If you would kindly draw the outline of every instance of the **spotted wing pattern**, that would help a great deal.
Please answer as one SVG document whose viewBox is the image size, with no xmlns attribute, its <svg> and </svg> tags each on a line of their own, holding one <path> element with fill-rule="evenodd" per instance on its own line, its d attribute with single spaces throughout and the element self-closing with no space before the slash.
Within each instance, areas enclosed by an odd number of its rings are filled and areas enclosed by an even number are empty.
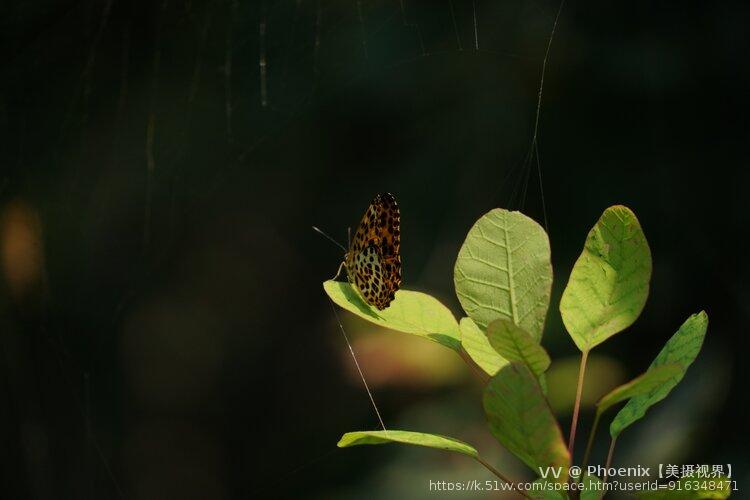
<svg viewBox="0 0 750 500">
<path fill-rule="evenodd" d="M 367 303 L 381 310 L 388 307 L 401 283 L 400 232 L 400 213 L 394 196 L 389 193 L 376 195 L 365 213 L 352 239 L 345 261 L 349 282 L 355 285 Z"/>
</svg>

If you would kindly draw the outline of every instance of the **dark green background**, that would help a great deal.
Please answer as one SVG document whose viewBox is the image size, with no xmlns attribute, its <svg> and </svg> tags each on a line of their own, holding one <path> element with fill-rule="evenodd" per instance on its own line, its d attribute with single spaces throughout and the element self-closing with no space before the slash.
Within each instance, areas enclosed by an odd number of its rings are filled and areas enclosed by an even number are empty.
<svg viewBox="0 0 750 500">
<path fill-rule="evenodd" d="M 746 240 L 748 39 L 750 12 L 747 2 L 569 2 L 564 6 L 547 69 L 539 132 L 543 201 L 535 162 L 527 162 L 543 56 L 558 4 L 544 0 L 423 2 L 306 0 L 281 2 L 9 1 L 0 8 L 0 194 L 4 207 L 21 205 L 38 217 L 44 258 L 39 284 L 20 298 L 3 287 L 0 297 L 0 488 L 3 498 L 217 498 L 376 496 L 381 483 L 371 479 L 400 452 L 390 448 L 334 451 L 335 440 L 345 431 L 376 426 L 365 393 L 342 376 L 341 341 L 320 284 L 338 267 L 341 252 L 309 229 L 315 223 L 343 241 L 375 192 L 391 191 L 402 209 L 404 287 L 430 291 L 459 313 L 452 287 L 452 262 L 471 223 L 494 206 L 521 210 L 543 223 L 546 209 L 555 271 L 555 294 L 544 342 L 554 357 L 575 352 L 559 321 L 556 302 L 588 230 L 605 207 L 619 202 L 630 206 L 639 216 L 655 257 L 651 297 L 639 322 L 600 348 L 638 374 L 687 315 L 705 307 L 711 319 L 704 351 L 678 391 L 669 422 L 692 421 L 679 463 L 732 463 L 741 489 L 749 476 L 746 440 L 748 276 Z M 454 390 L 381 390 L 379 400 L 384 414 L 394 416 L 421 401 L 469 393 L 478 406 L 475 383 Z M 258 56 L 267 57 L 266 106 L 262 102 Z M 709 404 L 691 396 L 708 380 Z"/>
</svg>

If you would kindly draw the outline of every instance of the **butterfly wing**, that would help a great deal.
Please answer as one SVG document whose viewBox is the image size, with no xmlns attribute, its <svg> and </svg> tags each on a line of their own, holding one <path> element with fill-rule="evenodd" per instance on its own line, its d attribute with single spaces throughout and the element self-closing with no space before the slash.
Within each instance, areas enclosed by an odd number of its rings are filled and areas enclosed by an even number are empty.
<svg viewBox="0 0 750 500">
<path fill-rule="evenodd" d="M 350 248 L 346 259 L 346 264 L 349 281 L 356 285 L 368 304 L 373 305 L 381 310 L 389 305 L 401 283 L 400 232 L 400 212 L 394 196 L 389 193 L 376 195 L 365 213 L 350 244 Z"/>
<path fill-rule="evenodd" d="M 386 308 L 394 298 L 395 290 L 390 284 L 385 269 L 385 263 L 381 258 L 379 248 L 372 244 L 356 255 L 353 268 L 354 273 L 354 283 L 367 303 L 374 306 L 380 310 Z"/>
</svg>

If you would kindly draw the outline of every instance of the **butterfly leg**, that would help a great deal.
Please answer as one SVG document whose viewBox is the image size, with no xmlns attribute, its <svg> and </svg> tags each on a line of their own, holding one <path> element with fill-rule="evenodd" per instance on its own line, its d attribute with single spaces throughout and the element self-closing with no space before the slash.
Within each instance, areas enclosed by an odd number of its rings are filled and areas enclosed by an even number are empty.
<svg viewBox="0 0 750 500">
<path fill-rule="evenodd" d="M 343 267 L 344 267 L 345 263 L 345 261 L 342 261 L 338 268 L 337 272 L 336 273 L 331 280 L 336 280 L 339 276 Z"/>
</svg>

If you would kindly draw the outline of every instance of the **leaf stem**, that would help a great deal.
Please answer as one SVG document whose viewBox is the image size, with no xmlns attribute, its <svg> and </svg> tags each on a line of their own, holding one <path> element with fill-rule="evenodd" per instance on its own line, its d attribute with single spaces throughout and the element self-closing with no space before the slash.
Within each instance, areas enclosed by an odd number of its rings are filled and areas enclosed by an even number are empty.
<svg viewBox="0 0 750 500">
<path fill-rule="evenodd" d="M 598 428 L 599 420 L 600 422 L 601 413 L 597 410 L 593 424 L 590 433 L 582 464 L 582 469 L 586 470 L 585 469 L 588 464 L 589 459 L 596 432 Z"/>
<path fill-rule="evenodd" d="M 612 437 L 611 442 L 606 462 L 605 469 L 602 481 L 606 484 L 607 478 L 607 469 L 609 469 L 611 465 L 612 461 L 613 454 L 617 437 Z"/>
<path fill-rule="evenodd" d="M 572 460 L 578 420 L 585 370 L 589 350 L 584 350 L 582 354 L 579 371 L 576 395 L 568 445 L 568 450 Z"/>
<path fill-rule="evenodd" d="M 461 357 L 464 361 L 475 373 L 482 383 L 487 383 L 490 378 L 483 369 L 477 365 L 477 364 L 468 354 L 462 347 L 458 352 Z"/>
<path fill-rule="evenodd" d="M 529 494 L 522 490 L 517 487 L 515 482 L 510 479 L 491 465 L 484 460 L 480 456 L 476 456 L 475 459 L 492 473 L 504 482 L 509 485 L 513 486 L 515 491 L 516 491 L 524 497 L 527 498 L 532 498 Z"/>
</svg>

